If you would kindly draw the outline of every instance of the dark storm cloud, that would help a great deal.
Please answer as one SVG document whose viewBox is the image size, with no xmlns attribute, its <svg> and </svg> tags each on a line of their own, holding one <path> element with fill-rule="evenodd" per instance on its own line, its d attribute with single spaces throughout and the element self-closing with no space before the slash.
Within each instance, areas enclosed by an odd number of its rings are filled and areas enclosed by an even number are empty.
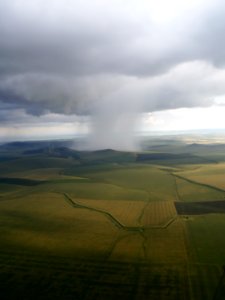
<svg viewBox="0 0 225 300">
<path fill-rule="evenodd" d="M 212 104 L 215 97 L 225 94 L 224 82 L 225 46 L 223 39 L 225 28 L 225 5 L 222 0 L 203 2 L 193 10 L 171 20 L 161 23 L 156 21 L 148 5 L 151 1 L 140 1 L 66 0 L 35 0 L 31 1 L 19 0 L 0 0 L 0 109 L 9 104 L 8 114 L 14 109 L 24 109 L 28 114 L 39 116 L 54 113 L 66 115 L 93 115 L 95 122 L 92 129 L 98 133 L 99 128 L 106 127 L 117 135 L 122 128 L 132 128 L 138 114 L 144 111 L 153 111 L 171 108 L 205 106 Z M 103 126 L 108 122 L 108 126 Z"/>
<path fill-rule="evenodd" d="M 138 65 L 133 65 L 133 59 L 142 53 L 142 39 L 145 43 L 146 34 L 154 43 L 155 35 L 153 26 L 150 21 L 147 26 L 148 30 L 145 30 L 145 25 L 140 18 L 129 17 L 129 9 L 126 17 L 126 11 L 120 12 L 120 6 L 115 1 L 115 7 L 105 2 L 93 1 L 93 3 L 89 1 L 54 1 L 46 1 L 46 2 L 34 0 L 32 3 L 21 1 L 2 1 L 0 17 L 1 21 L 1 65 L 5 75 L 7 73 L 40 72 L 50 72 L 63 74 L 84 75 L 102 72 L 108 72 L 125 73 L 131 70 L 136 71 Z M 140 56 L 139 61 L 142 67 L 147 62 L 143 59 L 142 64 Z M 129 64 L 125 61 L 131 60 Z"/>
<path fill-rule="evenodd" d="M 40 1 L 36 0 L 29 2 L 16 0 L 2 1 L 0 3 L 0 34 L 1 38 L 0 49 L 0 97 L 1 101 L 20 104 L 33 114 L 40 114 L 48 110 L 59 113 L 69 113 L 87 114 L 92 112 L 93 103 L 101 101 L 124 84 L 132 86 L 133 77 L 150 77 L 162 74 L 183 61 L 204 59 L 218 65 L 223 64 L 225 60 L 224 48 L 221 37 L 225 29 L 224 12 L 225 5 L 219 0 L 215 9 L 202 10 L 189 17 L 195 21 L 195 28 L 191 28 L 191 21 L 187 18 L 182 21 L 178 20 L 178 24 L 170 23 L 165 26 L 160 26 L 154 23 L 144 9 L 134 11 L 136 7 L 135 1 L 127 4 L 121 2 L 87 1 Z M 158 108 L 167 108 L 167 94 L 171 98 L 181 96 L 180 92 L 166 84 L 167 91 L 163 91 L 165 98 L 164 103 L 158 103 Z M 143 100 L 151 110 L 154 93 L 151 97 Z M 114 81 L 114 87 L 104 78 L 104 74 L 108 74 L 109 82 Z M 181 107 L 186 104 L 181 100 L 176 106 Z M 120 77 L 125 76 L 126 80 Z"/>
<path fill-rule="evenodd" d="M 197 54 L 201 60 L 207 60 L 211 62 L 218 67 L 224 67 L 225 63 L 225 45 L 224 41 L 225 25 L 225 5 L 224 1 L 212 1 L 213 4 L 210 9 L 205 16 L 202 16 L 202 20 L 198 20 L 199 26 L 198 30 L 194 31 L 192 35 L 193 40 L 193 44 L 195 44 L 194 51 L 196 51 L 196 58 Z"/>
</svg>

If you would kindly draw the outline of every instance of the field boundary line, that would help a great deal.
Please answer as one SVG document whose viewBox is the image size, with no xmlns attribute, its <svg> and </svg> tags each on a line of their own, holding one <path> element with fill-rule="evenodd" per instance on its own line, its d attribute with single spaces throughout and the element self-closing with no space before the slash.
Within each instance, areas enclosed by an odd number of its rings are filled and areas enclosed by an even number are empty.
<svg viewBox="0 0 225 300">
<path fill-rule="evenodd" d="M 71 197 L 67 196 L 69 195 L 65 193 L 63 193 L 65 200 L 73 207 L 86 209 L 100 213 L 106 216 L 114 225 L 120 229 L 123 229 L 129 231 L 143 231 L 144 228 L 142 227 L 137 227 L 127 226 L 123 224 L 116 218 L 110 213 L 106 211 L 98 209 L 85 205 L 83 205 L 74 201 Z"/>
<path fill-rule="evenodd" d="M 207 184 L 192 180 L 188 178 L 172 173 L 173 175 L 174 176 L 178 178 L 182 179 L 190 183 L 191 183 L 205 187 L 213 189 L 217 191 L 224 192 L 225 192 L 225 190 L 212 185 Z"/>
<path fill-rule="evenodd" d="M 140 233 L 144 232 L 145 229 L 165 229 L 177 219 L 177 215 L 176 215 L 172 218 L 168 220 L 165 224 L 161 225 L 151 226 L 147 227 L 139 226 L 127 226 L 122 223 L 110 213 L 106 211 L 99 209 L 94 208 L 89 206 L 80 204 L 75 201 L 66 193 L 62 193 L 66 202 L 71 206 L 75 208 L 87 209 L 92 211 L 100 213 L 106 216 L 117 228 L 132 232 L 140 232 Z"/>
</svg>

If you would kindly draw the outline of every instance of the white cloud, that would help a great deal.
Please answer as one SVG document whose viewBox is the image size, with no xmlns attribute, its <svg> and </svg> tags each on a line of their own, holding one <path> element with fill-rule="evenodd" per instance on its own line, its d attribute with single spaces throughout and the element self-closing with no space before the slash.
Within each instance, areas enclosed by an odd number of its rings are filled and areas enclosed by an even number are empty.
<svg viewBox="0 0 225 300">
<path fill-rule="evenodd" d="M 0 123 L 11 128 L 25 124 L 49 124 L 50 120 L 58 119 L 58 125 L 54 124 L 56 131 L 60 125 L 66 130 L 66 124 L 76 124 L 78 116 L 92 116 L 92 132 L 99 137 L 105 136 L 120 143 L 126 135 L 129 144 L 141 113 L 178 109 L 184 108 L 205 107 L 216 104 L 223 104 L 225 92 L 225 45 L 222 38 L 225 30 L 224 12 L 225 6 L 222 0 L 209 1 L 195 0 L 157 0 L 124 1 L 116 0 L 109 1 L 99 0 L 35 0 L 31 1 L 19 0 L 0 0 L 0 106 L 2 110 L 0 114 Z M 163 118 L 159 117 L 154 113 L 155 122 L 162 127 Z M 79 119 L 78 124 L 85 124 L 81 119 Z M 34 129 L 30 134 L 38 134 Z M 197 121 L 191 125 L 199 126 Z M 206 125 L 206 119 L 200 123 Z M 118 132 L 123 133 L 118 139 Z"/>
<path fill-rule="evenodd" d="M 225 117 L 224 119 L 225 111 L 225 106 L 217 106 L 215 105 L 211 107 L 201 108 L 183 108 L 172 110 L 167 110 L 158 112 L 154 112 L 150 114 L 145 114 L 141 125 L 140 130 L 147 131 L 169 131 L 176 130 L 174 131 L 183 130 L 208 129 L 225 129 Z"/>
</svg>

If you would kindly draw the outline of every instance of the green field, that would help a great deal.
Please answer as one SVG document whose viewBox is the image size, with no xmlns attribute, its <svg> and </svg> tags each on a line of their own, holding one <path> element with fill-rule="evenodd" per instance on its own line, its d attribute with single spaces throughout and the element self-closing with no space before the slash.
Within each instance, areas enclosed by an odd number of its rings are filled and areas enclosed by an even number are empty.
<svg viewBox="0 0 225 300">
<path fill-rule="evenodd" d="M 199 202 L 203 203 L 222 202 L 225 198 L 222 181 L 225 168 L 224 162 L 218 161 L 222 154 L 214 152 L 214 162 L 208 162 L 209 155 L 207 147 L 196 153 L 196 146 L 190 147 L 190 156 L 183 155 L 188 150 L 184 146 L 168 144 L 168 151 L 180 151 L 181 155 L 160 154 L 160 149 L 154 148 L 154 156 L 151 149 L 144 154 L 119 152 L 109 150 L 90 152 L 79 152 L 64 148 L 47 150 L 35 150 L 31 143 L 30 148 L 21 150 L 18 145 L 7 152 L 7 161 L 3 149 L 0 165 L 1 174 L 0 182 L 0 291 L 3 299 L 150 299 L 214 299 L 224 299 L 223 267 L 225 263 L 225 214 L 217 213 L 178 215 L 174 203 L 184 203 L 194 205 Z"/>
</svg>

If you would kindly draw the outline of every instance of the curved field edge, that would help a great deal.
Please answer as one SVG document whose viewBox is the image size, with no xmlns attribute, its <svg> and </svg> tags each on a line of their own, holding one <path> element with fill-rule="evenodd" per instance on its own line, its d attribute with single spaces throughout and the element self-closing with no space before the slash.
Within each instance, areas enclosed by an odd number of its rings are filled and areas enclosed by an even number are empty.
<svg viewBox="0 0 225 300">
<path fill-rule="evenodd" d="M 213 188 L 218 190 L 225 191 L 224 175 L 225 173 L 225 163 L 217 163 L 219 164 L 201 165 L 197 168 L 195 168 L 187 170 L 183 169 L 182 171 L 176 172 L 176 176 L 177 175 L 184 177 L 188 180 Z"/>
<path fill-rule="evenodd" d="M 121 222 L 121 220 L 112 213 L 112 209 L 105 207 L 105 209 L 96 208 L 96 205 L 92 205 L 90 201 L 87 205 L 82 199 L 77 200 L 70 197 L 68 194 L 64 193 L 63 194 L 68 204 L 75 208 L 81 208 L 93 211 L 102 214 L 108 218 L 109 218 L 112 223 L 117 227 L 124 230 L 131 231 L 136 231 L 143 232 L 147 228 L 157 228 L 162 229 L 167 227 L 177 218 L 176 211 L 173 204 L 168 206 L 168 202 L 164 202 L 160 207 L 158 211 L 159 216 L 158 219 L 149 222 L 149 216 L 145 221 L 145 210 L 147 207 L 146 205 L 141 207 L 139 214 L 134 219 L 132 223 L 135 223 L 137 217 L 139 221 L 139 226 L 129 226 Z M 163 215 L 160 213 L 163 208 Z M 173 206 L 171 210 L 171 205 Z M 150 218 L 151 219 L 154 213 Z M 158 204 L 158 202 L 155 203 Z M 143 222 L 142 220 L 143 217 Z"/>
</svg>

